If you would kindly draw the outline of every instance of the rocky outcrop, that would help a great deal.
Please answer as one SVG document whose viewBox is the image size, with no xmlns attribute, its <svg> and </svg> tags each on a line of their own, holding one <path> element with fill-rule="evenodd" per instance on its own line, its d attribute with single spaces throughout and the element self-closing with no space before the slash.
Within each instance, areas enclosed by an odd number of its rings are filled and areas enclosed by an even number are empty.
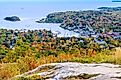
<svg viewBox="0 0 121 80">
<path fill-rule="evenodd" d="M 21 21 L 19 17 L 15 16 L 11 16 L 13 17 L 5 17 L 4 20 L 16 22 L 14 21 Z"/>
<path fill-rule="evenodd" d="M 65 63 L 55 63 L 47 64 L 40 66 L 35 69 L 25 73 L 17 76 L 12 79 L 19 78 L 28 78 L 32 79 L 30 78 L 38 79 L 39 76 L 39 79 L 50 80 L 79 80 L 83 79 L 84 80 L 84 79 L 89 80 L 118 80 L 118 79 L 120 80 L 121 78 L 121 69 L 120 65 L 106 64 L 105 63 L 101 64 L 88 64 L 74 63 L 69 62 Z"/>
<path fill-rule="evenodd" d="M 47 19 L 44 18 L 35 22 L 40 23 L 45 23 L 45 20 Z"/>
</svg>

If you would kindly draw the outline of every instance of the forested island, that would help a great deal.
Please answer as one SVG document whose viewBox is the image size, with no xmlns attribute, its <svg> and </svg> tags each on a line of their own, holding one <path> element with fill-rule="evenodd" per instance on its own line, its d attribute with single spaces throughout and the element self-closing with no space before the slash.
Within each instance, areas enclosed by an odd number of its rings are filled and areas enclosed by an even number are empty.
<svg viewBox="0 0 121 80">
<path fill-rule="evenodd" d="M 76 11 L 58 12 L 47 15 L 47 16 L 48 17 L 35 22 L 40 23 L 61 23 L 60 27 L 61 27 L 68 30 L 73 31 L 79 34 L 79 37 L 74 37 L 76 36 L 70 37 L 57 37 L 58 34 L 54 34 L 51 30 L 14 30 L 0 29 L 0 74 L 0 79 L 2 80 L 13 79 L 14 76 L 22 74 L 30 70 L 32 70 L 41 65 L 49 63 L 58 63 L 69 62 L 90 63 L 102 63 L 121 64 L 121 7 L 100 7 L 99 10 Z M 13 80 L 34 80 L 38 79 L 43 80 L 48 79 L 48 76 L 44 77 L 36 75 L 26 76 L 27 75 L 20 77 Z M 81 77 L 80 79 L 88 79 L 91 77 L 99 75 L 100 74 L 91 75 L 84 74 L 76 77 Z M 40 72 L 47 70 L 54 66 L 48 67 L 43 68 Z M 119 78 L 121 77 L 116 77 Z"/>
</svg>

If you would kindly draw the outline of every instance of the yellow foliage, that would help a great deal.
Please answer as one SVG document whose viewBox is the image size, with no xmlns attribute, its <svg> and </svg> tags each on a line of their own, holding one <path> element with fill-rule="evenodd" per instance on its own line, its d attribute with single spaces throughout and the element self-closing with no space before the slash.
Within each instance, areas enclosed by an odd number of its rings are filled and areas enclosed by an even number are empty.
<svg viewBox="0 0 121 80">
<path fill-rule="evenodd" d="M 10 63 L 6 64 L 2 64 L 1 63 L 2 67 L 0 67 L 0 80 L 6 80 L 10 79 L 10 78 L 15 76 L 16 75 L 20 74 L 20 69 L 18 65 L 19 64 L 13 63 Z"/>
<path fill-rule="evenodd" d="M 116 48 L 115 54 L 114 57 L 116 61 L 116 64 L 121 64 L 121 48 Z"/>
</svg>

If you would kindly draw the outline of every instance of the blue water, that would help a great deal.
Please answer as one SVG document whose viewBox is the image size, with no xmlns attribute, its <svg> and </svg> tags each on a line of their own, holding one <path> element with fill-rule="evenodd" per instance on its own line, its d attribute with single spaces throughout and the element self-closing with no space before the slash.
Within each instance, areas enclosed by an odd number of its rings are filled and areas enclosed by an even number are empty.
<svg viewBox="0 0 121 80">
<path fill-rule="evenodd" d="M 66 35 L 70 36 L 73 35 L 77 35 L 76 33 L 72 32 L 70 32 L 59 27 L 60 24 L 39 24 L 35 22 L 35 21 L 40 19 L 46 17 L 47 14 L 55 12 L 66 11 L 71 11 L 88 10 L 92 10 L 90 9 L 94 10 L 98 8 L 98 7 L 105 6 L 120 6 L 121 4 L 121 3 L 114 3 L 110 1 L 92 1 L 94 2 L 89 1 L 89 3 L 86 1 L 73 1 L 69 0 L 71 1 L 58 1 L 54 2 L 48 1 L 49 2 L 45 1 L 46 2 L 42 1 L 26 1 L 20 2 L 18 1 L 14 2 L 16 1 L 6 2 L 8 1 L 4 2 L 0 1 L 0 28 L 13 29 L 45 29 L 43 28 L 47 29 L 51 29 L 53 31 L 57 31 L 57 30 L 62 32 L 61 36 L 65 36 Z M 16 16 L 20 17 L 21 21 L 19 22 L 11 22 L 3 20 L 6 16 Z"/>
</svg>

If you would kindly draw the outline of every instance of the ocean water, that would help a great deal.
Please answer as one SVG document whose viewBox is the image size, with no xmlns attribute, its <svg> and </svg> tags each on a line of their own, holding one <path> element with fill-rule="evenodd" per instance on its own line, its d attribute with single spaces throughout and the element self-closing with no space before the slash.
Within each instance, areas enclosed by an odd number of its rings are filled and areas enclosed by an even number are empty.
<svg viewBox="0 0 121 80">
<path fill-rule="evenodd" d="M 58 36 L 70 36 L 74 35 L 78 36 L 78 34 L 71 31 L 65 30 L 59 27 L 60 24 L 56 24 L 36 23 L 35 21 L 40 19 L 46 17 L 47 14 L 55 12 L 66 11 L 71 11 L 88 10 L 95 10 L 99 7 L 104 6 L 110 6 L 108 7 L 113 6 L 111 7 L 120 6 L 121 4 L 121 3 L 114 3 L 110 1 L 102 1 L 104 2 L 97 1 L 93 2 L 79 1 L 75 2 L 77 1 L 73 1 L 69 0 L 71 1 L 59 2 L 60 1 L 53 2 L 49 1 L 51 2 L 44 1 L 46 2 L 38 1 L 12 1 L 14 2 L 10 1 L 6 1 L 4 2 L 0 1 L 0 28 L 11 29 L 32 29 L 30 30 L 39 29 L 51 29 L 53 31 L 60 31 L 61 33 L 62 34 Z M 20 17 L 21 21 L 17 22 L 15 22 L 5 21 L 4 18 L 8 16 L 16 16 Z"/>
</svg>

